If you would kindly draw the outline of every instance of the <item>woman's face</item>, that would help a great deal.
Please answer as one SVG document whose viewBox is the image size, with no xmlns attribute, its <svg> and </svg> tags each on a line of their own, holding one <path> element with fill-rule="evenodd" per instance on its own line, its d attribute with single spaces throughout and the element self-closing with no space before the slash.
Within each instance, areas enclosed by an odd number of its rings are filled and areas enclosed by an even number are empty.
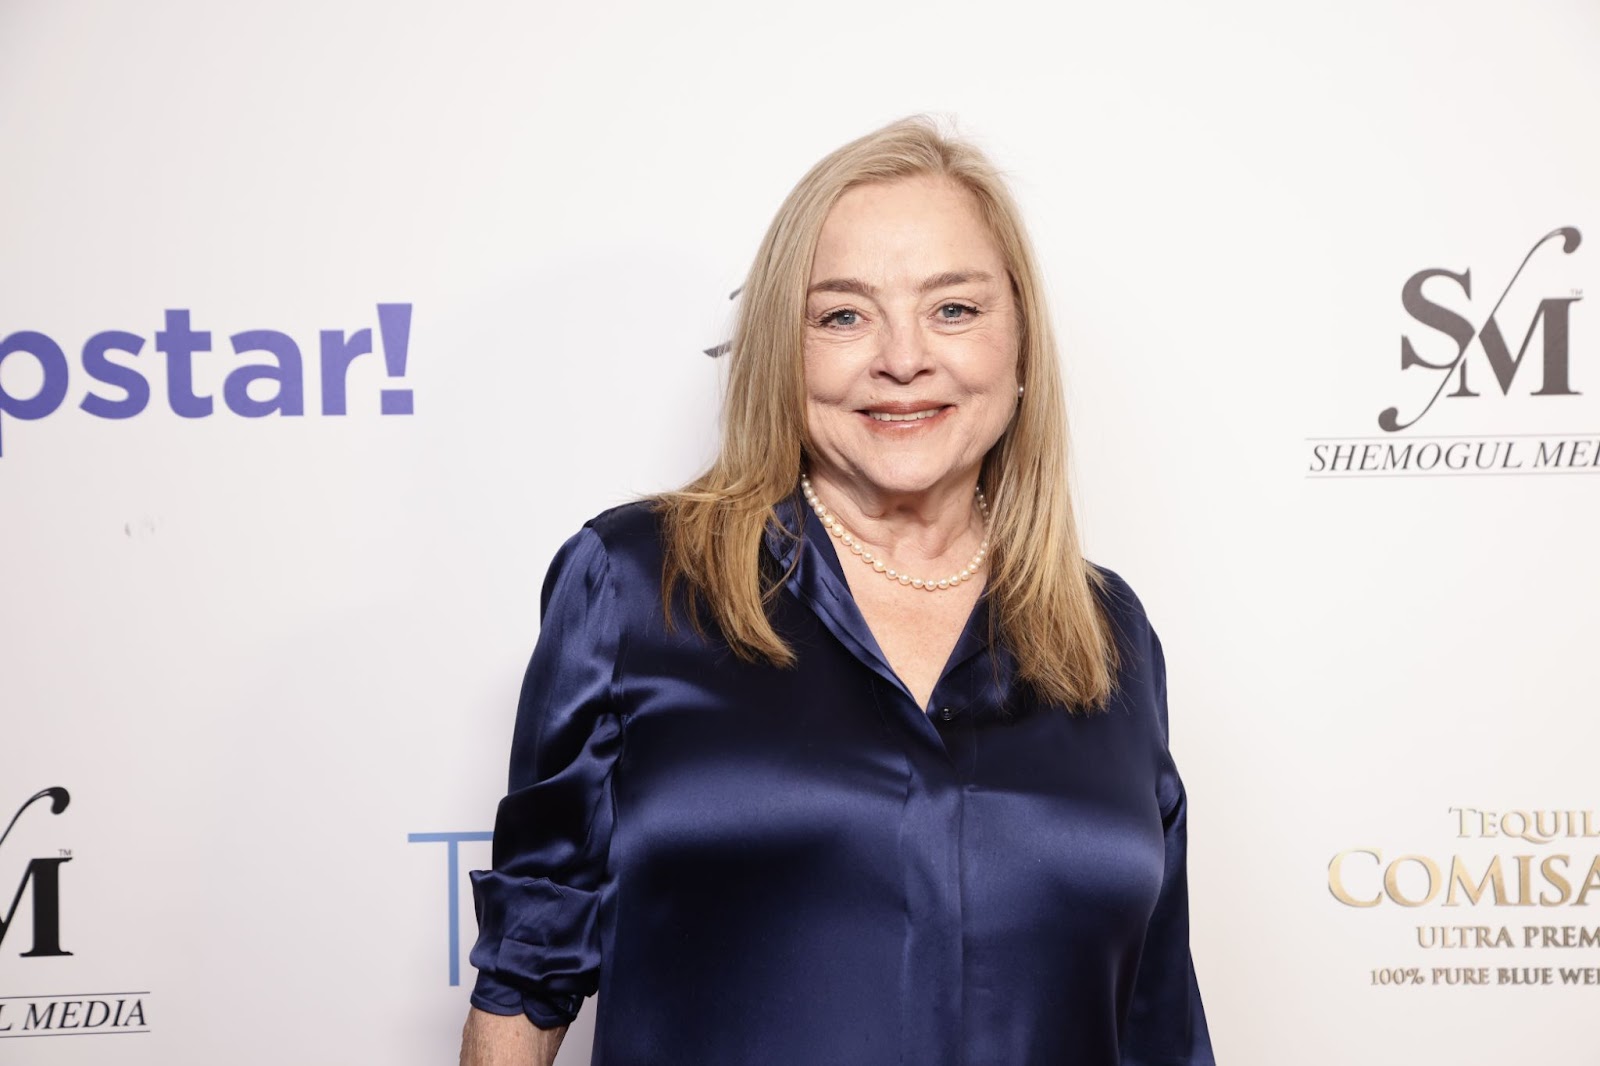
<svg viewBox="0 0 1600 1066">
<path fill-rule="evenodd" d="M 947 178 L 920 177 L 852 188 L 837 201 L 822 226 L 807 293 L 804 362 L 807 425 L 813 449 L 813 476 L 880 496 L 917 494 L 953 479 L 974 476 L 983 458 L 1005 430 L 1017 406 L 1018 318 L 1003 255 L 992 237 L 973 195 Z"/>
</svg>

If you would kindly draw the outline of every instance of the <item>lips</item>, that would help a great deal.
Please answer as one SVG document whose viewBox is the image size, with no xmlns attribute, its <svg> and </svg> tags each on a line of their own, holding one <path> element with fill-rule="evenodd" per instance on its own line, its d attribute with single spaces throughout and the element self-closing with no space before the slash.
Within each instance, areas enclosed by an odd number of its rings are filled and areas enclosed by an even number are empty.
<svg viewBox="0 0 1600 1066">
<path fill-rule="evenodd" d="M 946 408 L 940 407 L 934 407 L 920 411 L 908 413 L 901 413 L 872 410 L 864 412 L 871 418 L 877 421 L 888 422 L 908 422 L 924 420 L 936 416 Z"/>
<path fill-rule="evenodd" d="M 898 401 L 876 404 L 860 411 L 875 422 L 886 423 L 911 423 L 925 421 L 935 417 L 949 409 L 950 405 L 929 401 Z"/>
</svg>

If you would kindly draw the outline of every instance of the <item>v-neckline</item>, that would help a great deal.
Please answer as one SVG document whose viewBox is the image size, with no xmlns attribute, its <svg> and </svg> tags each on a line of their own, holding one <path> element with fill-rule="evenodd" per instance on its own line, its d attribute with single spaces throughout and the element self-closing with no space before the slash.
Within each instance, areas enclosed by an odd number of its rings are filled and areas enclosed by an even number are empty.
<svg viewBox="0 0 1600 1066">
<path fill-rule="evenodd" d="M 788 572 L 787 586 L 801 601 L 807 603 L 828 629 L 860 660 L 894 686 L 924 721 L 956 669 L 986 649 L 989 611 L 987 587 L 979 595 L 931 691 L 928 706 L 920 705 L 888 660 L 859 607 L 825 527 L 797 491 L 775 509 L 781 528 L 768 527 L 766 538 L 767 549 Z M 801 555 L 797 566 L 793 564 L 796 551 Z"/>
</svg>

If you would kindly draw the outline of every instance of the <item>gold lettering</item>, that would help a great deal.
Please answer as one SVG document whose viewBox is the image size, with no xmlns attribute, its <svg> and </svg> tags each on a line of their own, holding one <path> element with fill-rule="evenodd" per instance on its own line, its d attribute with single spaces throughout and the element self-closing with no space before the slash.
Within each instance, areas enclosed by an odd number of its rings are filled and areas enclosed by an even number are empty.
<svg viewBox="0 0 1600 1066">
<path fill-rule="evenodd" d="M 1399 857 L 1387 867 L 1384 877 L 1385 890 L 1390 899 L 1400 905 L 1408 907 L 1420 907 L 1432 902 L 1438 895 L 1442 887 L 1442 876 L 1438 865 L 1431 859 L 1425 856 L 1412 854 Z M 1421 866 L 1427 874 L 1427 891 L 1421 900 L 1412 900 L 1405 897 L 1401 892 L 1399 884 L 1399 869 L 1402 863 L 1413 862 Z"/>
<path fill-rule="evenodd" d="M 1568 862 L 1568 857 L 1564 855 L 1552 855 L 1546 857 L 1540 865 L 1541 873 L 1548 883 L 1559 888 L 1560 895 L 1552 900 L 1547 893 L 1541 893 L 1539 902 L 1544 907 L 1565 905 L 1571 898 L 1571 883 L 1561 874 L 1556 872 L 1555 867 L 1558 863 L 1564 868 Z"/>
<path fill-rule="evenodd" d="M 1492 886 L 1492 905 L 1503 905 L 1505 901 L 1505 886 L 1500 855 L 1494 857 L 1481 880 L 1474 886 L 1465 868 L 1461 856 L 1457 855 L 1452 858 L 1449 886 L 1444 906 L 1458 906 L 1457 888 L 1461 888 L 1472 905 L 1478 905 L 1487 887 Z"/>
<path fill-rule="evenodd" d="M 1600 855 L 1596 855 L 1590 867 L 1584 883 L 1574 902 L 1574 906 L 1585 906 L 1588 894 L 1592 891 L 1600 890 Z"/>
<path fill-rule="evenodd" d="M 1344 888 L 1342 866 L 1346 857 L 1355 854 L 1371 856 L 1377 863 L 1382 864 L 1381 851 L 1357 848 L 1343 851 L 1335 855 L 1329 865 L 1328 881 L 1330 892 L 1338 901 L 1352 907 L 1367 908 L 1378 906 L 1382 898 L 1381 894 L 1375 896 L 1369 901 L 1358 900 Z"/>
</svg>

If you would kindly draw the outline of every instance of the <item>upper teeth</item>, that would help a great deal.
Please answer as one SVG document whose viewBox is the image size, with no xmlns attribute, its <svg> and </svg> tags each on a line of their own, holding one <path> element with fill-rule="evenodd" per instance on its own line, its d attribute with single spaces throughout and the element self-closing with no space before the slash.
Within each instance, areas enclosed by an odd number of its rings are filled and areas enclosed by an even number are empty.
<svg viewBox="0 0 1600 1066">
<path fill-rule="evenodd" d="M 924 419 L 938 414 L 943 408 L 931 408 L 921 411 L 903 414 L 875 411 L 868 411 L 869 416 L 876 420 L 885 421 L 907 421 Z"/>
</svg>

